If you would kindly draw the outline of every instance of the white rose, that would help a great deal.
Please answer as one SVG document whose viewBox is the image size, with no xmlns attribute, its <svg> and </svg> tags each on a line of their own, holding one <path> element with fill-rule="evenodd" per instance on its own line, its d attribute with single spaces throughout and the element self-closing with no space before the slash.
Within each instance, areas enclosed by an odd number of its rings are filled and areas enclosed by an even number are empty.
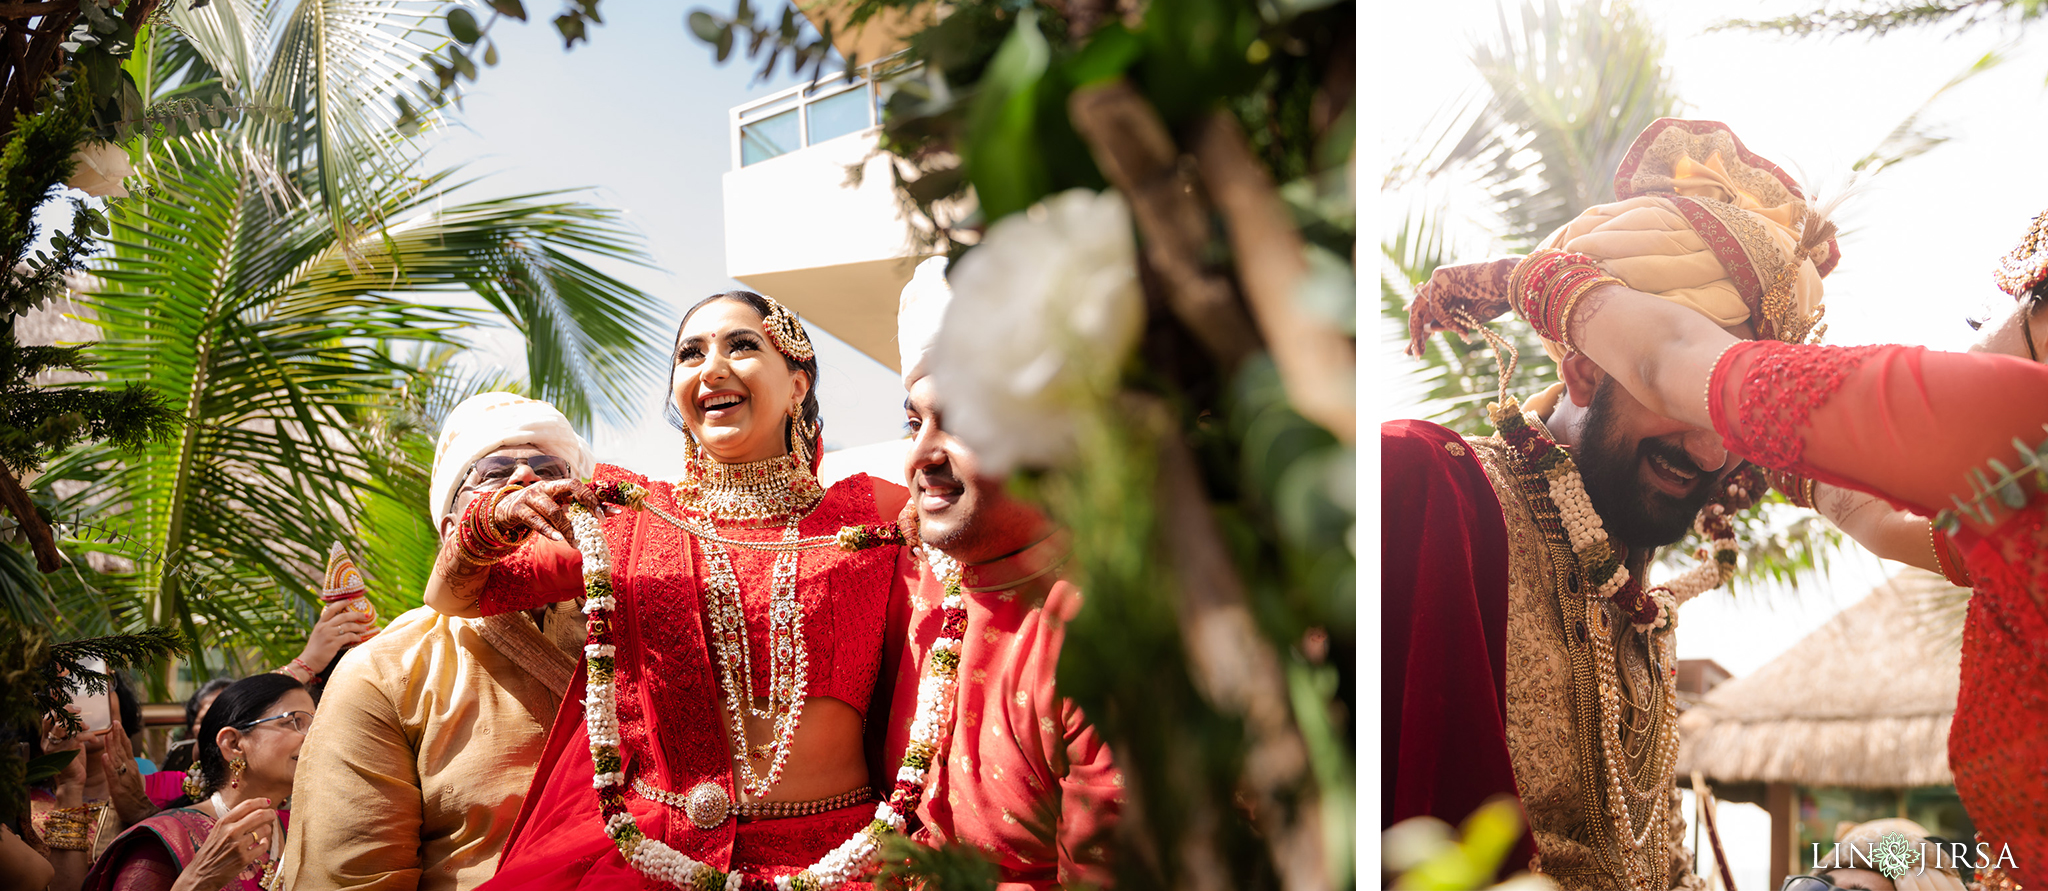
<svg viewBox="0 0 2048 891">
<path fill-rule="evenodd" d="M 981 242 L 958 263 L 950 277 L 954 294 L 931 352 L 931 370 L 944 403 L 948 430 L 976 452 L 987 475 L 1002 475 L 1019 465 L 1052 467 L 1071 455 L 1075 447 L 1075 409 L 1113 393 L 1120 369 L 1140 335 L 1144 314 L 1128 206 L 1119 194 L 1075 188 L 992 225 Z"/>
<path fill-rule="evenodd" d="M 134 173 L 127 152 L 118 145 L 105 142 L 94 142 L 83 146 L 75 152 L 74 157 L 78 163 L 72 176 L 66 185 L 96 197 L 127 197 L 128 193 L 121 181 Z"/>
</svg>

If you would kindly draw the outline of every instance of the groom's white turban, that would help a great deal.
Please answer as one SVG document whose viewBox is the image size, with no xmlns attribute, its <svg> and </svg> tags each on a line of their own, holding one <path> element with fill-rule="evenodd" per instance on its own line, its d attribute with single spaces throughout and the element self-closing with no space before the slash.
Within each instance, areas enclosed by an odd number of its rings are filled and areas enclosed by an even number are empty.
<svg viewBox="0 0 2048 891">
<path fill-rule="evenodd" d="M 913 278 L 900 293 L 898 323 L 899 355 L 905 389 L 929 373 L 929 357 L 953 294 L 945 278 L 949 262 L 943 255 L 923 261 L 916 269 Z"/>
<path fill-rule="evenodd" d="M 565 416 L 551 404 L 506 392 L 480 392 L 458 404 L 447 414 L 436 447 L 432 475 L 432 520 L 437 531 L 452 506 L 451 502 L 477 460 L 505 446 L 527 444 L 569 462 L 577 478 L 588 478 L 594 472 L 595 460 L 586 442 L 573 428 Z"/>
</svg>

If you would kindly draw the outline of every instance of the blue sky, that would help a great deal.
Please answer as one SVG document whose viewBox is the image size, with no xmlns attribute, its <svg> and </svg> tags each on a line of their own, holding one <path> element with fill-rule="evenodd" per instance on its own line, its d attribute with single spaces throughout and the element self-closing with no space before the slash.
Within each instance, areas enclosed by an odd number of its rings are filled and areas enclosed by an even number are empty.
<svg viewBox="0 0 2048 891">
<path fill-rule="evenodd" d="M 495 27 L 502 63 L 483 71 L 427 157 L 428 170 L 460 164 L 484 180 L 457 196 L 468 199 L 574 188 L 582 201 L 623 210 L 627 223 L 645 235 L 658 270 L 615 267 L 607 270 L 672 304 L 667 316 L 645 321 L 668 335 L 683 309 L 700 297 L 741 286 L 725 274 L 720 177 L 730 168 L 728 109 L 796 84 L 784 65 L 771 82 L 754 84 L 755 66 L 736 58 L 717 65 L 711 49 L 690 36 L 682 19 L 698 3 L 604 3 L 605 25 L 591 29 L 589 41 L 566 53 L 552 24 L 539 18 L 523 26 L 508 21 Z M 819 390 L 828 446 L 857 445 L 901 436 L 903 391 L 897 374 L 813 326 L 821 364 Z M 593 442 L 601 459 L 661 478 L 680 473 L 680 435 L 661 420 L 661 382 L 653 382 L 630 428 L 598 428 Z M 517 362 L 517 340 L 507 331 L 480 338 L 490 355 Z M 728 4 L 714 3 L 704 7 L 729 14 Z M 528 5 L 538 13 L 548 4 Z"/>
</svg>

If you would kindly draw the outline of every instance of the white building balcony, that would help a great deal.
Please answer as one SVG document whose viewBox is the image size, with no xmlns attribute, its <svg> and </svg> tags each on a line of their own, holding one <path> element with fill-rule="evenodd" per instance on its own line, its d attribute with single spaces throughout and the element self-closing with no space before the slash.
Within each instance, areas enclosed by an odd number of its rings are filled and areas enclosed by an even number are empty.
<svg viewBox="0 0 2048 891">
<path fill-rule="evenodd" d="M 895 328 L 897 298 L 922 258 L 914 224 L 898 204 L 887 156 L 877 151 L 880 113 L 890 80 L 872 76 L 890 60 L 863 66 L 851 82 L 838 78 L 788 90 L 731 110 L 732 169 L 722 178 L 727 275 L 792 307 L 802 317 L 893 369 L 898 365 Z M 859 185 L 850 185 L 849 167 L 865 168 Z"/>
</svg>

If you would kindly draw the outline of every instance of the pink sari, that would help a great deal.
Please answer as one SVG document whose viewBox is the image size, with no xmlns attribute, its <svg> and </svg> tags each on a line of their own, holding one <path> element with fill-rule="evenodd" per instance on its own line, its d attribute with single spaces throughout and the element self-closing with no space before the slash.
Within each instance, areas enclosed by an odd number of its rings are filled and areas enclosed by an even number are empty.
<svg viewBox="0 0 2048 891">
<path fill-rule="evenodd" d="M 169 891 L 186 865 L 190 863 L 214 827 L 216 821 L 197 810 L 178 808 L 161 812 L 140 822 L 115 839 L 88 872 L 83 891 Z M 263 891 L 261 884 L 263 864 L 259 861 L 226 885 L 223 891 Z"/>
</svg>

